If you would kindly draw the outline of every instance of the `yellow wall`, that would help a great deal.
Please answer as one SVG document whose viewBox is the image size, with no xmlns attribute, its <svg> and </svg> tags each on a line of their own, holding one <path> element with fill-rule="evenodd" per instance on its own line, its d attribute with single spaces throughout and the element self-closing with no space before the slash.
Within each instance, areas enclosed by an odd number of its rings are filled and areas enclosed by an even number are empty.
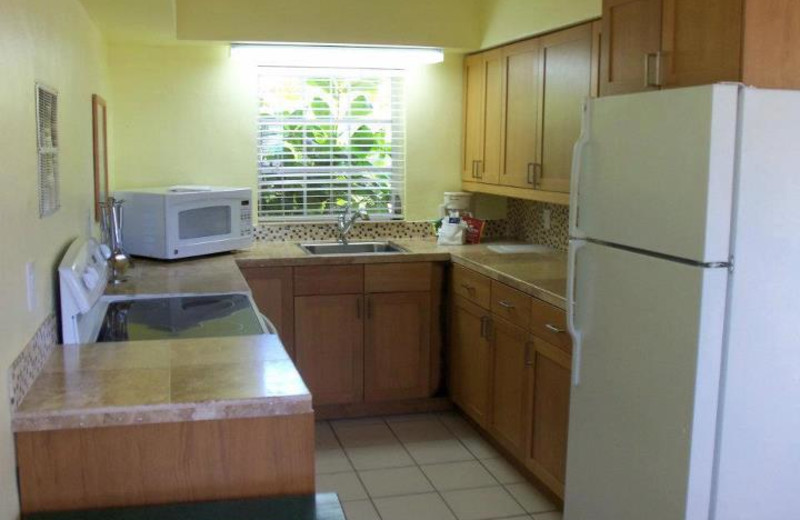
<svg viewBox="0 0 800 520">
<path fill-rule="evenodd" d="M 114 174 L 112 185 L 115 189 L 186 183 L 256 186 L 256 99 L 254 70 L 229 58 L 227 46 L 215 45 L 152 46 L 112 45 L 109 52 L 114 99 Z M 407 84 L 407 217 L 410 221 L 436 218 L 443 191 L 458 190 L 460 185 L 462 54 L 447 54 L 444 64 L 424 67 L 409 73 Z"/>
<path fill-rule="evenodd" d="M 105 49 L 100 35 L 76 0 L 0 0 L 0 103 L 0 176 L 4 184 L 0 194 L 0 286 L 2 290 L 0 361 L 0 520 L 16 519 L 18 513 L 8 391 L 8 367 L 48 314 L 54 311 L 54 284 L 55 266 L 69 240 L 88 230 L 88 219 L 93 203 L 93 181 L 91 119 L 91 94 L 97 93 L 108 97 L 105 80 Z M 34 81 L 41 81 L 59 90 L 60 169 L 61 175 L 61 209 L 53 216 L 40 220 L 38 214 Z M 35 260 L 37 280 L 36 298 L 38 302 L 34 311 L 29 313 L 26 303 L 25 263 Z"/>
<path fill-rule="evenodd" d="M 482 0 L 407 0 L 397 1 L 379 0 L 313 0 L 295 1 L 273 0 L 176 0 L 177 37 L 184 40 L 249 41 L 378 44 L 436 46 L 452 48 L 474 49 L 480 45 Z"/>
<path fill-rule="evenodd" d="M 602 0 L 487 0 L 484 15 L 484 28 L 481 48 L 487 48 L 589 19 L 601 16 Z"/>
</svg>

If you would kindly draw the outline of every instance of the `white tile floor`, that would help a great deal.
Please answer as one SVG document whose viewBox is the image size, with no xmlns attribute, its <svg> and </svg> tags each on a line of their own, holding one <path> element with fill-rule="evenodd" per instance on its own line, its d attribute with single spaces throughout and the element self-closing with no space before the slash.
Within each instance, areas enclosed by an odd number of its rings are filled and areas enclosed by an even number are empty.
<svg viewBox="0 0 800 520">
<path fill-rule="evenodd" d="M 442 413 L 366 419 L 317 422 L 316 432 L 317 492 L 338 492 L 348 520 L 561 520 L 561 515 L 554 504 L 530 484 L 457 413 Z"/>
</svg>

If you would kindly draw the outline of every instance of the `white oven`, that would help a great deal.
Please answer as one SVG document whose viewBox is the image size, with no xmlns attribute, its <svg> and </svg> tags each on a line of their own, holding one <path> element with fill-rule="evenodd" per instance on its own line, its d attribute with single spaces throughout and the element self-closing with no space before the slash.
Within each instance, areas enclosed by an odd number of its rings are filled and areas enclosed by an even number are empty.
<svg viewBox="0 0 800 520">
<path fill-rule="evenodd" d="M 132 255 L 161 259 L 176 259 L 222 252 L 249 247 L 253 242 L 252 209 L 252 196 L 250 188 L 232 188 L 201 186 L 175 186 L 171 187 L 116 191 L 114 197 L 124 200 L 122 225 L 124 250 Z"/>
</svg>

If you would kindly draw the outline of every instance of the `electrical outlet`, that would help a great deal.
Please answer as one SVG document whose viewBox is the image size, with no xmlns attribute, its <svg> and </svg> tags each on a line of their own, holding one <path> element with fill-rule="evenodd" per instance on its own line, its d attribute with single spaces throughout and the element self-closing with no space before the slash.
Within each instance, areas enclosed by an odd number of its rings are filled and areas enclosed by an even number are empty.
<svg viewBox="0 0 800 520">
<path fill-rule="evenodd" d="M 25 267 L 27 296 L 27 303 L 28 311 L 31 312 L 35 311 L 37 303 L 36 300 L 36 271 L 34 262 L 28 262 Z"/>
<path fill-rule="evenodd" d="M 549 209 L 544 209 L 542 215 L 542 222 L 544 230 L 550 230 L 551 228 L 551 210 Z"/>
</svg>

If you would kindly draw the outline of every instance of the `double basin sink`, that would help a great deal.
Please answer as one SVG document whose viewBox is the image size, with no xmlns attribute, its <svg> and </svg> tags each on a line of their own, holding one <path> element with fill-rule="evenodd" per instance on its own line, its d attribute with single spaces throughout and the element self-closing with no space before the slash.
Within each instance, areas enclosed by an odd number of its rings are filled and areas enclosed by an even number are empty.
<svg viewBox="0 0 800 520">
<path fill-rule="evenodd" d="M 344 244 L 340 242 L 334 243 L 310 243 L 300 244 L 301 249 L 308 254 L 317 256 L 326 255 L 350 255 L 395 254 L 402 254 L 407 252 L 407 250 L 391 242 L 355 242 Z"/>
</svg>

